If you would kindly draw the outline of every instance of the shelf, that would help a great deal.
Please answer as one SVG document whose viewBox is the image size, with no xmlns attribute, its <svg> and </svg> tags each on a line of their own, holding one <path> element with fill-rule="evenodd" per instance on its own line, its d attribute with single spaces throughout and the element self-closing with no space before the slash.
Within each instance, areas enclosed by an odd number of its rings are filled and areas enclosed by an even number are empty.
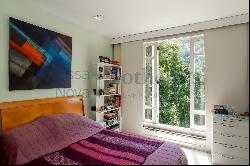
<svg viewBox="0 0 250 166">
<path fill-rule="evenodd" d="M 116 121 L 110 125 L 106 125 L 103 127 L 107 128 L 115 125 L 119 125 L 119 123 L 120 122 Z"/>
<path fill-rule="evenodd" d="M 121 66 L 117 65 L 110 64 L 101 62 L 99 63 L 97 63 L 97 64 L 105 66 L 116 67 L 121 68 Z"/>
<path fill-rule="evenodd" d="M 97 95 L 97 96 L 101 97 L 104 96 L 102 97 L 109 96 L 121 96 L 121 94 L 110 94 L 108 95 Z"/>
<path fill-rule="evenodd" d="M 120 106 L 119 108 L 115 108 L 107 110 L 101 111 L 95 111 L 98 113 L 103 113 L 116 110 L 120 109 Z"/>
<path fill-rule="evenodd" d="M 113 124 L 109 126 L 105 127 L 106 129 L 111 130 L 116 130 L 119 129 L 120 126 L 119 123 L 115 123 L 117 124 Z M 120 130 L 118 130 L 118 131 L 119 131 Z"/>
<path fill-rule="evenodd" d="M 104 81 L 108 80 L 111 81 L 120 81 L 122 80 L 114 79 L 98 79 L 99 81 L 103 80 Z"/>
</svg>

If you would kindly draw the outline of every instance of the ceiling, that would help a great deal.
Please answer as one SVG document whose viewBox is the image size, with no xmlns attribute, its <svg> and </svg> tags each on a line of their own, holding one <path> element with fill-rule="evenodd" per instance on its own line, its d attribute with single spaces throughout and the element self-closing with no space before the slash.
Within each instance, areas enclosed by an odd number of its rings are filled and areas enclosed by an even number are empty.
<svg viewBox="0 0 250 166">
<path fill-rule="evenodd" d="M 31 3 L 53 14 L 68 20 L 85 28 L 108 37 L 113 38 L 120 36 L 131 34 L 140 33 L 153 30 L 172 27 L 206 21 L 224 17 L 247 13 L 249 13 L 249 0 L 32 0 Z M 99 14 L 104 15 L 104 20 L 100 21 L 94 20 L 92 16 Z"/>
</svg>

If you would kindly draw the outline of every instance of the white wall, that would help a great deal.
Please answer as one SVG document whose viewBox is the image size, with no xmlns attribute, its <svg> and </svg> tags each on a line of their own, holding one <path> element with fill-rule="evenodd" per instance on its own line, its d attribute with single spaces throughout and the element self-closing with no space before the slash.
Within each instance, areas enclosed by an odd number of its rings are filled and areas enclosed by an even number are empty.
<svg viewBox="0 0 250 166">
<path fill-rule="evenodd" d="M 249 109 L 249 99 L 248 88 L 249 84 L 248 71 L 249 66 L 248 62 L 249 58 L 248 34 L 249 24 L 243 24 L 214 29 L 204 31 L 205 38 L 206 70 L 206 120 L 207 142 L 206 144 L 207 150 L 211 150 L 211 129 L 211 115 L 210 113 L 214 104 L 229 104 L 233 106 L 237 112 L 243 112 Z M 123 117 L 123 127 L 124 131 L 136 133 L 137 132 L 142 132 L 143 108 L 143 101 L 140 99 L 125 99 L 123 105 L 124 114 Z M 142 41 L 136 41 L 138 42 L 133 42 L 121 44 L 121 61 L 124 68 L 124 73 L 128 72 L 132 73 L 138 71 L 142 68 L 143 62 Z M 123 85 L 123 93 L 129 93 L 143 94 L 143 86 L 134 84 L 128 85 Z M 114 57 L 119 59 L 119 53 Z M 117 49 L 120 49 L 118 45 Z"/>
<path fill-rule="evenodd" d="M 135 41 L 137 42 L 133 42 L 121 44 L 121 60 L 123 76 L 122 88 L 122 92 L 123 96 L 121 105 L 122 107 L 122 131 L 138 134 L 143 134 L 143 96 L 142 98 L 143 90 L 143 84 L 142 80 L 143 68 L 143 42 L 141 41 Z M 135 76 L 137 75 L 138 77 Z"/>
<path fill-rule="evenodd" d="M 106 38 L 71 23 L 61 18 L 59 18 L 39 8 L 32 6 L 25 1 L 17 0 L 0 0 L 0 102 L 7 101 L 23 100 L 27 99 L 42 98 L 47 98 L 59 96 L 63 96 L 55 89 L 41 90 L 9 91 L 8 88 L 8 49 L 9 45 L 8 44 L 9 36 L 8 17 L 13 17 L 48 29 L 57 32 L 67 35 L 72 37 L 72 45 L 73 49 L 72 62 L 72 71 L 81 71 L 79 72 L 87 71 L 91 74 L 95 73 L 96 68 L 94 64 L 96 63 L 99 55 L 111 57 L 112 55 L 112 46 L 109 44 L 110 40 Z M 72 79 L 72 89 L 66 89 L 66 95 L 75 95 L 82 94 L 86 95 L 85 88 L 92 92 L 91 89 L 95 87 L 95 85 L 91 85 L 95 76 L 90 76 L 91 79 Z M 85 104 L 87 107 L 87 111 L 90 110 L 90 102 L 88 98 L 85 98 Z M 72 90 L 75 90 L 74 94 Z M 72 75 L 75 77 L 77 75 Z"/>
<path fill-rule="evenodd" d="M 215 29 L 208 30 L 204 32 L 205 37 L 206 69 L 206 81 L 205 87 L 206 103 L 207 119 L 206 117 L 207 131 L 211 131 L 211 114 L 210 112 L 213 108 L 213 104 L 225 104 L 232 105 L 236 112 L 243 112 L 249 109 L 248 85 L 249 87 L 248 76 L 248 59 L 249 55 L 248 48 L 249 50 L 248 41 L 248 24 L 240 24 L 242 25 L 231 26 Z M 209 144 L 211 140 L 211 132 L 207 132 L 208 148 L 210 149 Z"/>
<path fill-rule="evenodd" d="M 121 44 L 115 44 L 114 46 L 113 44 L 114 52 L 114 60 L 121 61 Z"/>
</svg>

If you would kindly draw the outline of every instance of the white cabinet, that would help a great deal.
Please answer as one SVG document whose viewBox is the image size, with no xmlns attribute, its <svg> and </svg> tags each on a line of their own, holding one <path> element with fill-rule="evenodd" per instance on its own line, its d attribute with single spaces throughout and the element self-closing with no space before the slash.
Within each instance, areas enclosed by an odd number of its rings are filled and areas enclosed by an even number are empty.
<svg viewBox="0 0 250 166">
<path fill-rule="evenodd" d="M 213 117 L 213 129 L 212 133 L 213 137 L 212 154 L 212 160 L 213 164 L 240 165 L 244 164 L 248 165 L 249 163 L 249 117 L 242 116 L 222 115 L 218 114 L 214 114 Z"/>
</svg>

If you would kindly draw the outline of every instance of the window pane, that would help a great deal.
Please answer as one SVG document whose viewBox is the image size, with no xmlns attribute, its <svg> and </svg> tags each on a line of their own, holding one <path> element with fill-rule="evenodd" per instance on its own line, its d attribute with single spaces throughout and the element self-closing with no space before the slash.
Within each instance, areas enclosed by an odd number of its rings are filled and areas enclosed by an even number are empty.
<svg viewBox="0 0 250 166">
<path fill-rule="evenodd" d="M 205 124 L 205 115 L 199 115 L 195 114 L 194 117 L 194 125 L 199 126 L 204 126 Z"/>
<path fill-rule="evenodd" d="M 205 110 L 205 56 L 201 55 L 199 55 L 194 57 L 195 62 L 195 66 L 194 83 L 194 109 L 197 110 Z"/>
<path fill-rule="evenodd" d="M 146 57 L 152 57 L 152 46 L 148 46 L 147 48 L 146 46 Z"/>
<path fill-rule="evenodd" d="M 152 120 L 152 109 L 145 109 L 145 119 L 149 119 Z"/>
<path fill-rule="evenodd" d="M 152 58 L 150 57 L 151 58 L 146 58 L 146 62 L 145 77 L 146 82 L 145 83 L 145 105 L 148 106 L 152 107 L 152 73 L 153 75 L 152 71 L 153 73 L 152 69 L 153 71 L 152 64 Z"/>
<path fill-rule="evenodd" d="M 150 84 L 145 84 L 145 105 L 148 106 L 152 107 L 152 85 Z"/>
<path fill-rule="evenodd" d="M 187 38 L 178 40 L 174 40 L 170 42 L 164 42 L 160 43 L 159 48 L 159 69 L 160 73 L 159 92 L 159 123 L 187 128 L 190 127 L 190 73 L 189 69 L 190 57 L 190 49 L 189 51 L 190 43 L 190 39 Z"/>
<path fill-rule="evenodd" d="M 200 39 L 195 42 L 194 43 L 194 53 L 197 54 L 203 54 L 204 52 L 204 40 L 202 39 Z"/>
<path fill-rule="evenodd" d="M 190 38 L 182 38 L 184 39 L 180 39 L 179 42 L 180 47 L 181 51 L 181 55 L 180 55 L 182 59 L 181 60 L 185 63 L 190 64 Z"/>
</svg>

